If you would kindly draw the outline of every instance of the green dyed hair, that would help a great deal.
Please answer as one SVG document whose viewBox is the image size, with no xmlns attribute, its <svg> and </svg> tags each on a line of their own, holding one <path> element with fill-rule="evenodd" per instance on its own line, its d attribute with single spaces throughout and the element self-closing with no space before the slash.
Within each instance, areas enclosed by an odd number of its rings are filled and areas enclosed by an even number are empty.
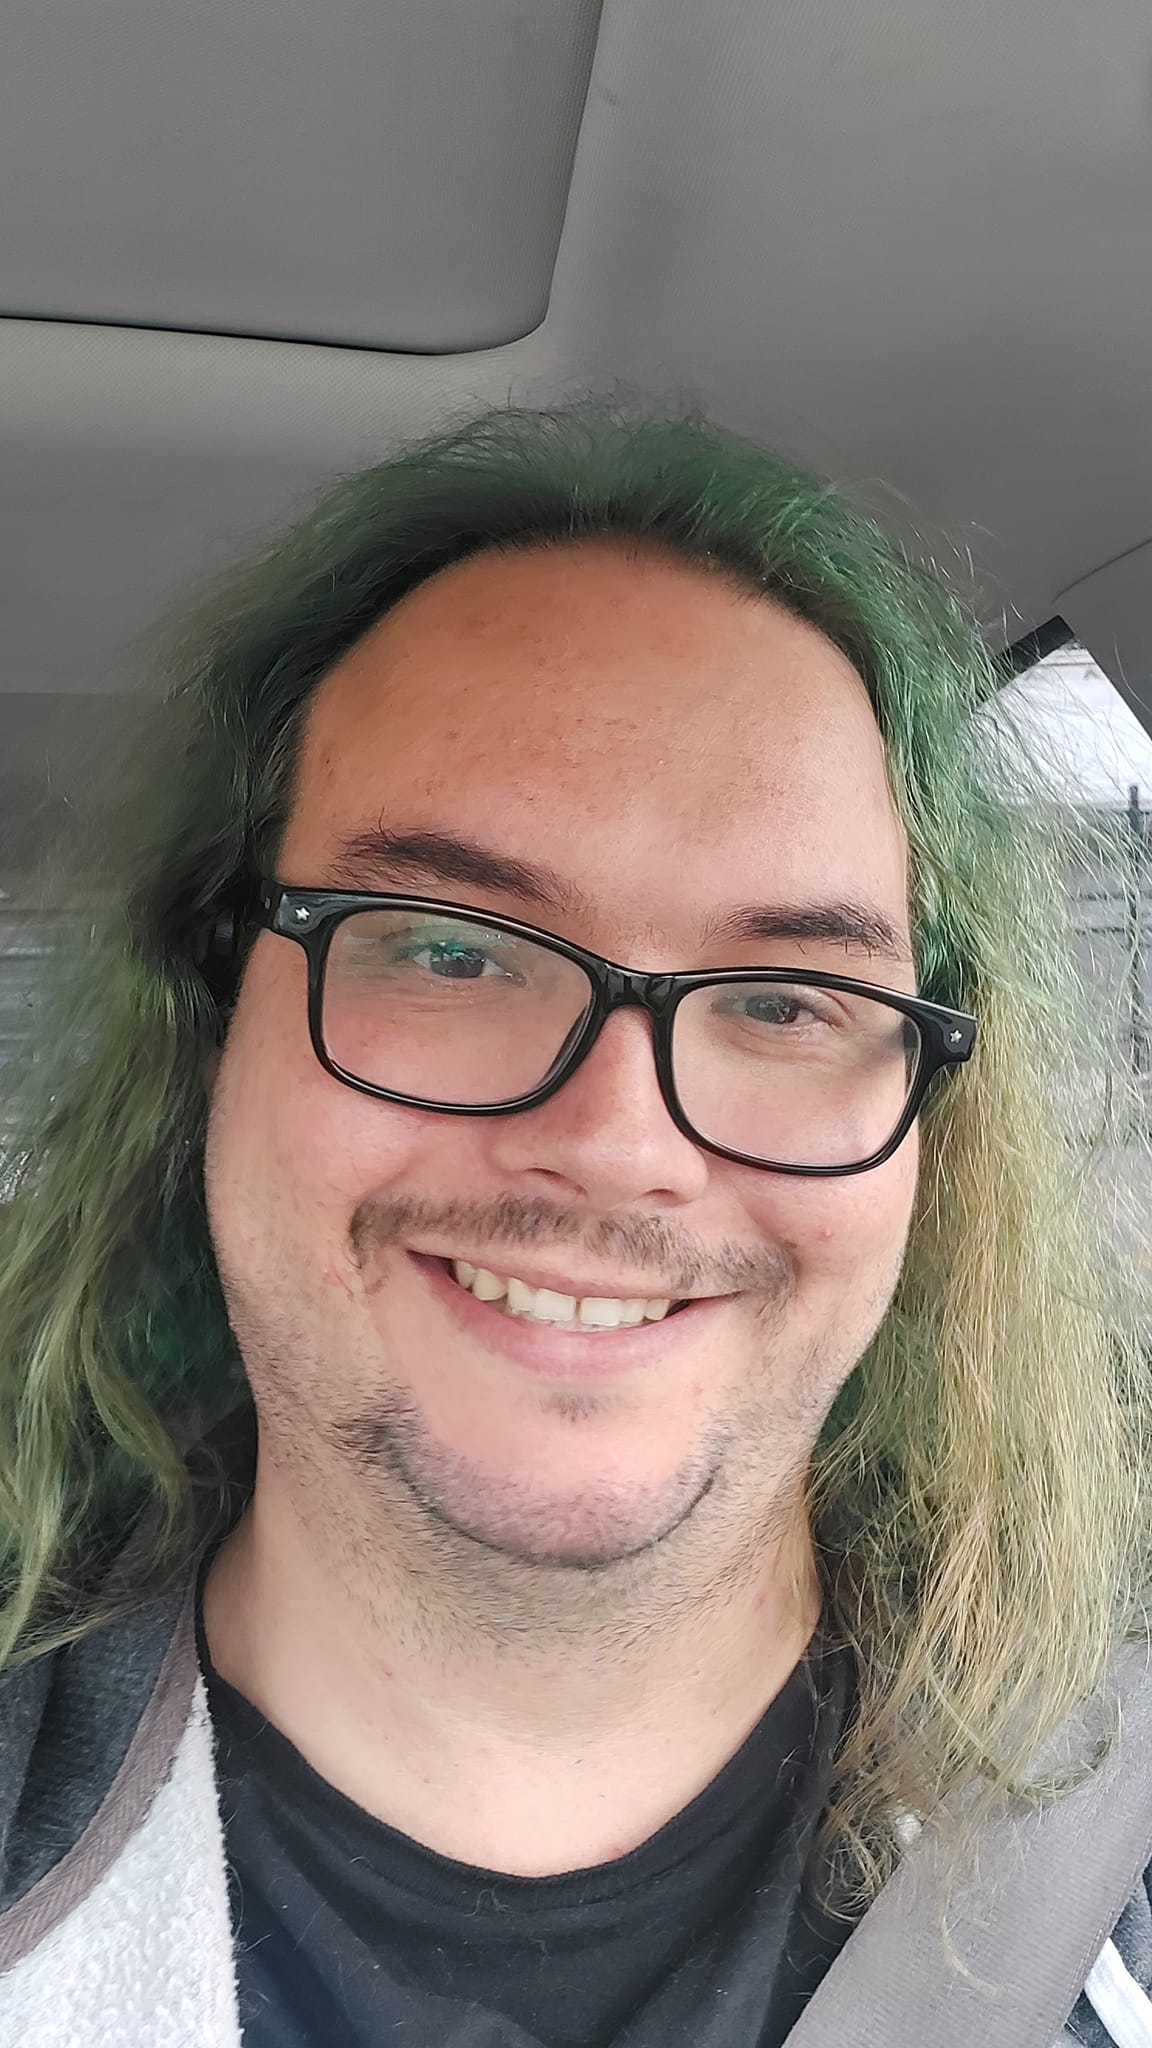
<svg viewBox="0 0 1152 2048">
<path fill-rule="evenodd" d="M 1021 747 L 983 714 L 1002 680 L 966 608 L 836 491 L 781 459 L 692 415 L 631 417 L 607 400 L 549 411 L 502 409 L 466 420 L 341 483 L 260 559 L 227 575 L 164 642 L 169 687 L 138 751 L 130 794 L 101 838 L 99 899 L 86 945 L 65 950 L 18 1088 L 19 1124 L 0 1221 L 0 1665 L 46 1653 L 150 1597 L 189 1567 L 195 1506 L 184 1456 L 201 1428 L 247 1394 L 213 1259 L 202 1190 L 206 1059 L 221 1023 L 191 955 L 193 931 L 260 868 L 275 865 L 305 712 L 318 682 L 386 610 L 436 570 L 482 550 L 611 533 L 657 544 L 769 596 L 816 625 L 854 662 L 871 695 L 909 843 L 920 989 L 981 1018 L 972 1065 L 937 1089 L 922 1117 L 923 1170 L 902 1281 L 883 1328 L 836 1403 L 811 1463 L 810 1498 L 833 1622 L 858 1651 L 861 1708 L 843 1760 L 830 1828 L 867 1892 L 891 1866 L 895 1805 L 926 1813 L 958 1783 L 1021 1786 L 1044 1739 L 1092 1688 L 1141 1607 L 1148 1543 L 1143 1477 L 1148 1332 L 1136 1263 L 1116 1253 L 1090 1164 L 1092 1136 L 1066 1114 L 1078 1078 L 1110 1057 L 1077 995 L 1065 889 L 1075 821 L 1055 819 Z M 155 1531 L 113 1596 L 104 1577 L 110 1558 L 134 1525 Z"/>
</svg>

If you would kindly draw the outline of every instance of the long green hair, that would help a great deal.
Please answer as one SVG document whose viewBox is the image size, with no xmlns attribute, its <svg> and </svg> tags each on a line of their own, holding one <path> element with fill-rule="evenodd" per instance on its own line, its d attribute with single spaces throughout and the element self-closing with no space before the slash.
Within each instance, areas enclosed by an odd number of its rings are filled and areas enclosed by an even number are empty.
<svg viewBox="0 0 1152 2048">
<path fill-rule="evenodd" d="M 939 1087 L 924 1113 L 918 1201 L 902 1282 L 884 1326 L 832 1411 L 810 1467 L 810 1508 L 826 1582 L 829 1623 L 858 1653 L 860 1702 L 832 1810 L 832 1831 L 867 1893 L 891 1866 L 893 1807 L 927 1813 L 956 1784 L 1021 1785 L 1044 1738 L 1092 1688 L 1141 1607 L 1149 1542 L 1143 1476 L 1149 1335 L 1137 1261 L 1116 1248 L 1092 1167 L 1098 1130 L 1086 1108 L 1111 1056 L 1076 988 L 1065 886 L 1076 821 L 1057 817 L 1019 742 L 987 710 L 1002 680 L 966 609 L 836 490 L 693 414 L 644 415 L 591 399 L 556 411 L 500 409 L 461 421 L 340 484 L 270 550 L 217 583 L 163 640 L 166 686 L 145 724 L 117 813 L 84 855 L 82 932 L 65 948 L 18 1081 L 0 1244 L 0 1664 L 17 1664 L 69 1642 L 173 1583 L 195 1552 L 195 1501 L 185 1456 L 200 1430 L 247 1396 L 210 1246 L 202 1185 L 207 1063 L 222 1022 L 194 962 L 194 933 L 261 868 L 275 863 L 305 711 L 318 681 L 386 610 L 437 569 L 488 548 L 611 533 L 659 544 L 772 597 L 813 623 L 852 660 L 870 691 L 912 857 L 913 914 L 921 992 L 979 1014 L 980 1040 L 971 1066 Z M 112 1591 L 106 1569 L 131 1530 L 152 1532 Z M 1127 1141 L 1149 1153 L 1147 1126 L 1134 1119 Z"/>
</svg>

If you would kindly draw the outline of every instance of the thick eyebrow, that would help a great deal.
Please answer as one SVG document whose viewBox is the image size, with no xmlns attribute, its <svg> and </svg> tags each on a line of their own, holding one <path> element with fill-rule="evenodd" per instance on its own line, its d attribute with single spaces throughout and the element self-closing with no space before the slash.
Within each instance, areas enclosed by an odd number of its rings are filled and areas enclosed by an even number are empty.
<svg viewBox="0 0 1152 2048">
<path fill-rule="evenodd" d="M 871 906 L 846 901 L 804 905 L 748 905 L 708 920 L 703 937 L 709 942 L 745 942 L 753 940 L 831 943 L 903 964 L 912 964 L 913 954 L 907 939 L 890 918 Z"/>
<path fill-rule="evenodd" d="M 510 894 L 530 904 L 570 917 L 588 913 L 590 906 L 584 894 L 552 868 L 505 855 L 454 834 L 429 831 L 392 831 L 381 825 L 362 830 L 337 844 L 328 863 L 334 885 L 366 890 L 399 880 L 418 886 L 431 882 L 453 883 Z M 737 943 L 761 940 L 832 943 L 904 964 L 913 959 L 908 942 L 891 920 L 872 906 L 839 901 L 804 905 L 745 905 L 708 919 L 702 937 L 705 943 Z"/>
<path fill-rule="evenodd" d="M 370 888 L 384 877 L 420 884 L 429 880 L 453 883 L 507 893 L 538 906 L 567 915 L 579 915 L 590 908 L 582 893 L 552 869 L 492 851 L 473 841 L 451 834 L 427 831 L 395 832 L 378 825 L 340 842 L 331 860 L 336 880 L 354 888 Z"/>
</svg>

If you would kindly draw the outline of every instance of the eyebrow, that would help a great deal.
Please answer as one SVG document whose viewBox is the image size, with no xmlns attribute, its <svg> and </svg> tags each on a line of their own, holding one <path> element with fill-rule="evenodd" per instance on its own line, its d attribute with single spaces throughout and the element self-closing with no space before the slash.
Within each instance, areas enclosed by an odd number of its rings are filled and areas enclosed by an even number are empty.
<svg viewBox="0 0 1152 2048">
<path fill-rule="evenodd" d="M 907 939 L 890 919 L 873 907 L 847 901 L 805 905 L 747 905 L 707 920 L 703 937 L 709 942 L 744 942 L 755 939 L 829 943 L 903 964 L 912 964 L 913 954 Z"/>
<path fill-rule="evenodd" d="M 548 910 L 571 916 L 589 911 L 589 899 L 552 869 L 492 851 L 469 839 L 434 831 L 395 832 L 378 825 L 339 843 L 331 863 L 338 881 L 347 881 L 352 888 L 370 886 L 384 875 L 421 883 L 430 879 L 507 893 Z"/>
<path fill-rule="evenodd" d="M 542 909 L 567 916 L 586 915 L 592 906 L 583 892 L 552 868 L 505 855 L 464 837 L 438 831 L 392 831 L 381 825 L 359 832 L 339 842 L 328 861 L 335 885 L 368 890 L 398 879 L 418 885 L 433 881 L 502 892 Z M 913 960 L 908 940 L 895 924 L 876 908 L 849 900 L 808 904 L 748 904 L 708 918 L 701 937 L 706 943 L 785 940 L 834 944 L 904 964 Z"/>
</svg>

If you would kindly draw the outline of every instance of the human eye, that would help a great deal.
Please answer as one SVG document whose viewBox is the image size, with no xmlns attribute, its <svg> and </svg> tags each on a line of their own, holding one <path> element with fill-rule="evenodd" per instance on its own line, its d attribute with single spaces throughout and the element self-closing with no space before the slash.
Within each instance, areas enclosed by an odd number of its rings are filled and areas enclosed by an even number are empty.
<svg viewBox="0 0 1152 2048">
<path fill-rule="evenodd" d="M 838 1016 L 835 1004 L 822 992 L 806 986 L 773 984 L 745 986 L 716 990 L 716 1015 L 761 1030 L 765 1035 L 794 1036 L 806 1031 L 834 1028 L 845 1021 Z"/>
<path fill-rule="evenodd" d="M 516 942 L 506 935 L 465 926 L 447 926 L 439 922 L 434 925 L 417 926 L 389 934 L 386 946 L 388 961 L 399 969 L 406 967 L 434 981 L 470 983 L 522 979 L 516 957 Z"/>
</svg>

